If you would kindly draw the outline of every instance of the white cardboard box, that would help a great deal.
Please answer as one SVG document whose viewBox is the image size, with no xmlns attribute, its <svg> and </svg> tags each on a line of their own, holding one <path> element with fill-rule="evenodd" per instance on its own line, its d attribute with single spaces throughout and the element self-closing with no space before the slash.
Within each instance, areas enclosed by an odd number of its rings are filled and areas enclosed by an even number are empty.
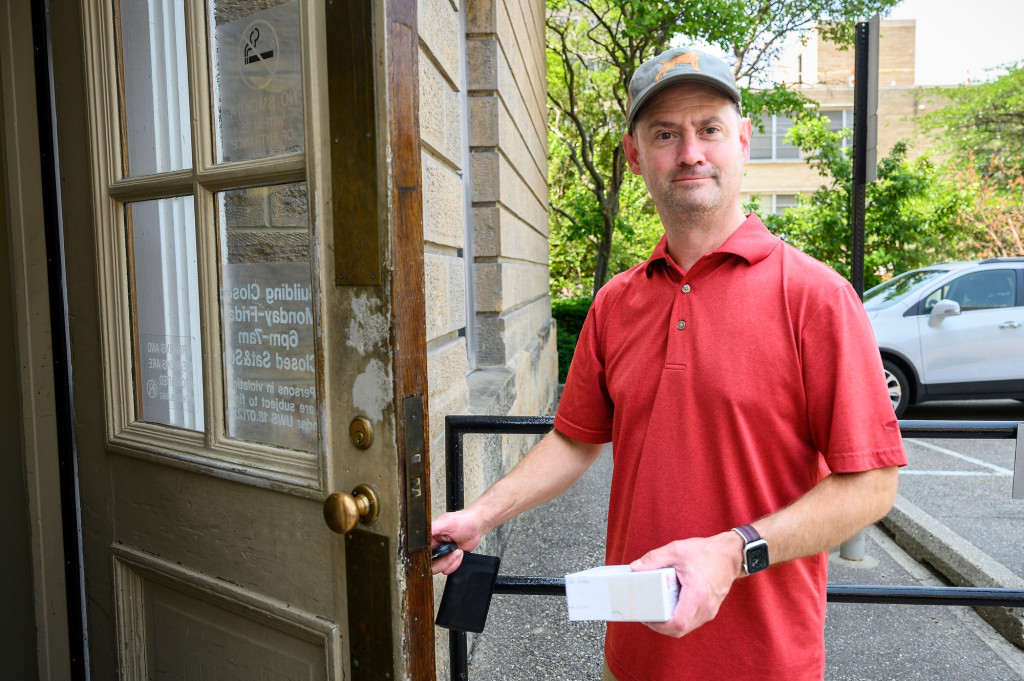
<svg viewBox="0 0 1024 681">
<path fill-rule="evenodd" d="M 616 621 L 663 622 L 670 619 L 678 599 L 679 585 L 673 568 L 665 568 L 649 571 L 635 572 L 626 564 L 600 567 L 566 575 L 566 587 L 569 621 L 591 620 Z"/>
</svg>

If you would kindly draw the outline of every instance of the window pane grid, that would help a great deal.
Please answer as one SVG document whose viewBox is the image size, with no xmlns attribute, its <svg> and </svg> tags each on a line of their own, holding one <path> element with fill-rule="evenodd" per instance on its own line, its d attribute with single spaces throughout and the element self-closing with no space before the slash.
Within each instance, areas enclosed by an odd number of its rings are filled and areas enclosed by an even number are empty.
<svg viewBox="0 0 1024 681">
<path fill-rule="evenodd" d="M 250 0 L 208 3 L 209 10 L 172 0 L 141 3 L 115 0 L 115 55 L 119 77 L 120 169 L 111 180 L 109 195 L 120 203 L 128 257 L 126 285 L 131 326 L 132 388 L 136 421 L 204 433 L 207 449 L 238 449 L 220 437 L 275 447 L 314 453 L 319 450 L 312 272 L 312 232 L 306 204 L 301 30 L 298 0 Z M 267 291 L 273 291 L 272 328 L 265 311 L 261 326 L 246 330 L 228 318 L 225 290 L 238 281 L 258 284 L 267 305 Z M 266 341 L 270 367 L 287 373 L 280 379 L 247 378 L 239 365 L 229 364 L 244 340 Z M 258 394 L 257 422 L 267 425 L 254 431 L 235 418 L 241 392 L 231 385 L 273 384 L 273 395 Z M 245 227 L 233 222 L 242 199 L 255 197 L 264 199 L 271 218 Z M 260 252 L 269 259 L 237 260 L 242 252 Z"/>
<path fill-rule="evenodd" d="M 765 133 L 754 132 L 751 142 L 751 160 L 800 160 L 800 150 L 785 139 L 786 134 L 793 125 L 793 121 L 788 116 L 763 114 L 761 118 Z"/>
</svg>

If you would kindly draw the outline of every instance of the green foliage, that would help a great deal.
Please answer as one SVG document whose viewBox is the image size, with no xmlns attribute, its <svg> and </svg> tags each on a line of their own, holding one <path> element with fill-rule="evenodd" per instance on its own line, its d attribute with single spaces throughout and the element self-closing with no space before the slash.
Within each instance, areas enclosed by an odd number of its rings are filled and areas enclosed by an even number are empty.
<svg viewBox="0 0 1024 681">
<path fill-rule="evenodd" d="M 599 234 L 603 223 L 603 216 L 593 194 L 574 183 L 557 184 L 551 183 L 552 203 L 556 192 L 562 208 L 551 214 L 549 222 L 550 270 L 550 291 L 553 298 L 591 295 L 594 289 L 594 263 L 597 251 L 595 234 Z M 663 233 L 661 224 L 642 179 L 637 176 L 630 175 L 625 178 L 620 191 L 620 211 L 616 217 L 608 269 L 613 273 L 623 271 L 648 257 Z M 549 159 L 549 173 L 556 172 L 561 143 L 555 142 L 551 145 L 552 155 Z M 565 212 L 572 213 L 572 220 L 565 216 Z"/>
<path fill-rule="evenodd" d="M 778 87 L 756 90 L 765 86 L 763 75 L 774 64 L 786 40 L 795 35 L 806 37 L 808 30 L 820 22 L 832 22 L 823 29 L 834 40 L 850 42 L 853 22 L 890 9 L 899 0 L 796 0 L 792 2 L 736 0 L 668 0 L 660 2 L 638 2 L 634 0 L 547 0 L 547 71 L 549 126 L 549 171 L 552 292 L 556 295 L 575 295 L 598 290 L 610 276 L 647 256 L 661 232 L 654 208 L 646 198 L 642 182 L 629 173 L 622 148 L 628 83 L 637 67 L 646 59 L 676 43 L 713 47 L 728 55 L 738 82 L 743 85 L 744 109 L 757 123 L 759 113 L 802 113 L 808 101 L 797 92 Z"/>
<path fill-rule="evenodd" d="M 866 190 L 865 235 L 865 288 L 870 287 L 897 273 L 939 261 L 972 256 L 966 251 L 961 216 L 968 204 L 969 196 L 926 157 L 909 158 L 906 142 L 899 142 L 879 164 L 877 181 L 868 184 Z M 765 215 L 765 222 L 774 232 L 806 253 L 826 263 L 850 279 L 852 165 L 848 152 L 842 145 L 850 131 L 830 132 L 827 117 L 804 117 L 790 130 L 789 139 L 804 150 L 805 157 L 826 180 L 826 185 L 812 194 L 799 196 L 797 205 L 780 215 Z"/>
<path fill-rule="evenodd" d="M 564 383 L 568 372 L 578 338 L 593 300 L 589 297 L 573 297 L 569 298 L 556 298 L 552 300 L 552 315 L 556 322 L 557 328 L 557 336 L 556 340 L 558 357 L 559 373 L 559 383 Z"/>
<path fill-rule="evenodd" d="M 961 166 L 972 163 L 985 175 L 998 175 L 997 171 L 1009 166 L 1019 166 L 1024 159 L 1024 62 L 1008 67 L 1007 73 L 990 82 L 946 88 L 931 88 L 925 91 L 925 99 L 938 103 L 947 102 L 941 108 L 922 117 L 920 122 L 923 130 L 938 132 L 939 148 L 952 154 Z M 1000 181 L 1010 179 L 1005 176 L 999 177 Z"/>
<path fill-rule="evenodd" d="M 936 134 L 939 149 L 951 156 L 949 174 L 965 198 L 965 206 L 958 215 L 966 247 L 979 256 L 1024 255 L 1024 62 L 1006 66 L 1007 72 L 989 82 L 946 88 L 931 88 L 924 92 L 925 99 L 943 105 L 921 119 L 922 129 Z"/>
</svg>

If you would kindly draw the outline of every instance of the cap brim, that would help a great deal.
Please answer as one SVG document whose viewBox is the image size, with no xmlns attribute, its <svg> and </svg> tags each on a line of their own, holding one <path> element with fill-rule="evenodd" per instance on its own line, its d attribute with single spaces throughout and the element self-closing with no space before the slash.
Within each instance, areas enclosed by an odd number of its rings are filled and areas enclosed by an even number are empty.
<svg viewBox="0 0 1024 681">
<path fill-rule="evenodd" d="M 688 72 L 667 76 L 658 81 L 641 94 L 640 98 L 634 102 L 627 120 L 627 125 L 632 126 L 638 114 L 645 104 L 656 94 L 671 85 L 687 82 L 701 83 L 713 87 L 725 95 L 730 101 L 739 104 L 741 100 L 740 91 L 727 89 L 719 79 L 696 72 Z"/>
</svg>

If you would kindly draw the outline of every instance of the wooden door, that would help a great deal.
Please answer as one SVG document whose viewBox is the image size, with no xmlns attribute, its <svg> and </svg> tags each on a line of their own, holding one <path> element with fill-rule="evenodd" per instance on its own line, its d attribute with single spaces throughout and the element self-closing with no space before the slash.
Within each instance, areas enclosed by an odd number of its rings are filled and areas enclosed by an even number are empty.
<svg viewBox="0 0 1024 681">
<path fill-rule="evenodd" d="M 415 68 L 415 4 L 289 0 L 107 0 L 53 8 L 54 73 L 61 163 L 89 663 L 94 679 L 423 679 L 433 677 L 432 600 L 429 575 L 423 343 L 422 244 L 418 239 L 418 149 L 402 142 L 415 138 L 415 79 L 396 79 L 392 71 Z M 371 519 L 340 535 L 327 528 L 323 507 L 330 492 L 366 489 Z M 360 276 L 351 277 L 338 254 L 359 253 Z M 388 196 L 393 183 L 405 194 Z"/>
</svg>

